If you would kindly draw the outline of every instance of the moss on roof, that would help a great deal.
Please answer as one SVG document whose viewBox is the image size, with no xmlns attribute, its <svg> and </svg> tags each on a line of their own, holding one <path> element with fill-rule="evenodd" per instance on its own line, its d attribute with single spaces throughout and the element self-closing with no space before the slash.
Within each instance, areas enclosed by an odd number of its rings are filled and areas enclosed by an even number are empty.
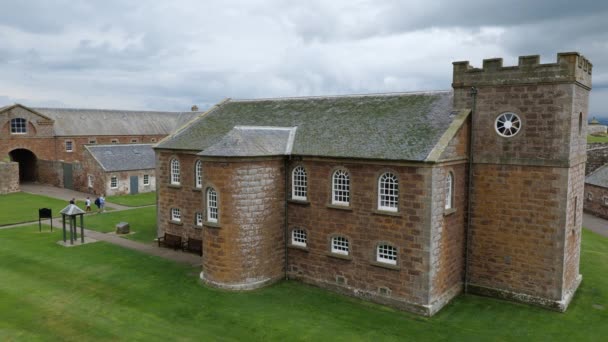
<svg viewBox="0 0 608 342">
<path fill-rule="evenodd" d="M 158 149 L 170 149 L 202 151 L 214 144 L 236 126 L 262 126 L 297 127 L 292 153 L 297 155 L 423 161 L 449 126 L 455 115 L 452 111 L 452 93 L 448 91 L 439 92 L 383 94 L 345 96 L 249 100 L 231 100 L 193 121 L 191 125 L 175 133 L 157 145 Z"/>
</svg>

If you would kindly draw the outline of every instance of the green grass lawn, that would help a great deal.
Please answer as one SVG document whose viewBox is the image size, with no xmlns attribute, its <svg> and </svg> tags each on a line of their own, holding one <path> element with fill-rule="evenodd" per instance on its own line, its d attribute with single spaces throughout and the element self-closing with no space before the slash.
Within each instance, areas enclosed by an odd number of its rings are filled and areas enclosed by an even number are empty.
<svg viewBox="0 0 608 342">
<path fill-rule="evenodd" d="M 608 333 L 608 240 L 588 231 L 584 232 L 581 270 L 584 280 L 568 311 L 563 314 L 529 306 L 474 296 L 461 296 L 432 318 L 426 318 L 346 297 L 288 280 L 254 292 L 234 293 L 212 289 L 199 285 L 198 270 L 101 242 L 66 249 L 56 244 L 60 237 L 59 233 L 37 233 L 37 226 L 0 230 L 0 340 L 34 340 L 81 341 L 85 340 L 196 341 L 235 340 L 239 341 L 298 340 L 321 341 L 415 341 L 419 340 L 484 341 L 602 341 Z"/>
<path fill-rule="evenodd" d="M 601 143 L 608 142 L 608 136 L 596 136 L 588 135 L 587 138 L 587 143 Z"/>
<path fill-rule="evenodd" d="M 123 237 L 142 242 L 151 243 L 156 237 L 156 206 L 151 207 L 139 208 L 129 210 L 112 212 L 108 213 L 89 215 L 84 218 L 84 222 L 85 228 L 101 232 L 111 232 L 115 231 L 115 225 L 120 222 L 124 221 L 130 223 L 130 230 L 135 233 Z"/>
<path fill-rule="evenodd" d="M 0 195 L 0 226 L 38 220 L 38 208 L 51 208 L 54 217 L 60 217 L 60 210 L 66 207 L 69 203 L 70 197 L 63 200 L 37 195 L 20 192 L 4 195 Z M 84 200 L 79 199 L 76 203 L 81 209 L 85 209 Z M 93 210 L 95 210 L 94 204 L 92 204 Z M 111 211 L 112 208 L 105 208 Z"/>
<path fill-rule="evenodd" d="M 136 207 L 150 205 L 156 205 L 156 192 L 149 192 L 147 193 L 141 193 L 133 195 L 107 196 L 106 200 L 107 202 L 114 203 L 126 206 L 132 207 Z"/>
</svg>

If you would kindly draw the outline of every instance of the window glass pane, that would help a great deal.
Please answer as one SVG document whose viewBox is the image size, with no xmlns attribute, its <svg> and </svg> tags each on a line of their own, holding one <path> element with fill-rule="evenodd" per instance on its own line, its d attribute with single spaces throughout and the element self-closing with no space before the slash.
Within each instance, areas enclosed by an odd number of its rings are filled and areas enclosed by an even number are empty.
<svg viewBox="0 0 608 342">
<path fill-rule="evenodd" d="M 339 170 L 334 173 L 332 181 L 333 194 L 332 195 L 332 203 L 342 205 L 348 205 L 350 200 L 350 181 L 348 172 L 343 170 Z"/>
<path fill-rule="evenodd" d="M 292 179 L 292 199 L 306 200 L 307 196 L 307 177 L 306 172 L 304 168 L 299 166 L 293 170 Z"/>
<path fill-rule="evenodd" d="M 385 173 L 380 177 L 379 182 L 378 192 L 379 209 L 383 210 L 394 211 L 398 211 L 398 199 L 399 195 L 398 180 L 394 174 L 390 173 Z"/>
</svg>

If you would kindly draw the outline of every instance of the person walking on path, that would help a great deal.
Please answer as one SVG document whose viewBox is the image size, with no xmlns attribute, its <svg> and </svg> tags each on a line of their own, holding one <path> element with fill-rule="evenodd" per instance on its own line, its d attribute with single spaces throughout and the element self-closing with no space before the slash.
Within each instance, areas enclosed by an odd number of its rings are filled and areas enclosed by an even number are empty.
<svg viewBox="0 0 608 342">
<path fill-rule="evenodd" d="M 103 194 L 99 197 L 100 205 L 100 212 L 104 213 L 105 203 L 105 199 Z"/>
<path fill-rule="evenodd" d="M 87 196 L 87 197 L 85 201 L 85 208 L 86 206 L 85 211 L 87 212 L 91 212 L 91 202 L 90 197 Z"/>
<path fill-rule="evenodd" d="M 97 208 L 97 212 L 100 213 L 101 204 L 100 199 L 100 197 L 96 197 L 95 202 L 94 200 L 94 204 L 95 204 Z"/>
</svg>

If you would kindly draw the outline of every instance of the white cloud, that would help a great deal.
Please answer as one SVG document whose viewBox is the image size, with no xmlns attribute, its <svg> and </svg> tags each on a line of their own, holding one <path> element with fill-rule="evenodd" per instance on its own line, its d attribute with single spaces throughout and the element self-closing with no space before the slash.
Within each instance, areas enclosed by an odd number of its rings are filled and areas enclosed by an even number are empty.
<svg viewBox="0 0 608 342">
<path fill-rule="evenodd" d="M 554 62 L 556 51 L 579 50 L 595 62 L 594 75 L 597 88 L 592 94 L 592 113 L 608 116 L 605 103 L 595 97 L 605 93 L 601 88 L 608 85 L 608 68 L 601 63 L 608 50 L 608 30 L 604 24 L 607 4 L 585 0 L 577 3 L 561 0 L 538 2 L 515 0 L 510 3 L 485 1 L 452 2 L 406 1 L 280 1 L 137 1 L 115 0 L 81 2 L 59 0 L 52 2 L 23 0 L 18 2 L 5 1 L 0 4 L 0 99 L 0 105 L 15 101 L 33 105 L 169 110 L 186 110 L 194 103 L 203 108 L 225 97 L 241 98 L 448 89 L 451 82 L 452 60 L 470 60 L 473 65 L 480 66 L 483 58 L 504 57 L 505 65 L 517 63 L 517 55 L 542 53 L 544 62 Z"/>
</svg>

